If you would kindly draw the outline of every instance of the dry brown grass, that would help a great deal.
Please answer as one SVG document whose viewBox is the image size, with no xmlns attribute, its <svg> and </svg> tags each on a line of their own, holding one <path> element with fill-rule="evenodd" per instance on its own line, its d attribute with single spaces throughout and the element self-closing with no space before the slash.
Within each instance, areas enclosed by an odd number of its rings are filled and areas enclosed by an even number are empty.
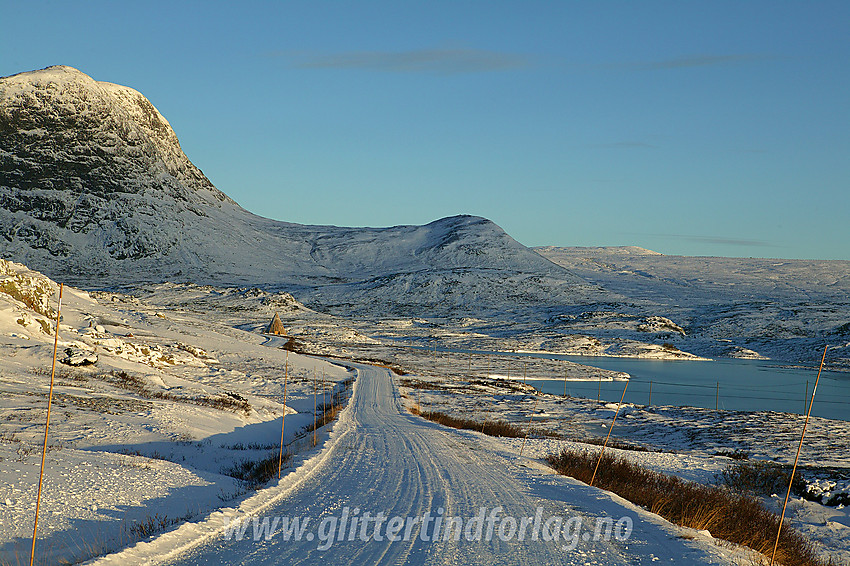
<svg viewBox="0 0 850 566">
<path fill-rule="evenodd" d="M 461 418 L 453 417 L 444 413 L 433 411 L 422 411 L 414 407 L 411 412 L 424 418 L 442 425 L 459 429 L 474 430 L 491 436 L 517 438 L 522 438 L 527 435 L 522 429 L 512 424 L 502 421 L 488 421 L 480 422 Z"/>
<path fill-rule="evenodd" d="M 179 396 L 166 392 L 151 389 L 148 382 L 140 376 L 123 371 L 114 371 L 94 377 L 101 377 L 111 384 L 130 391 L 143 398 L 162 400 L 199 405 L 227 411 L 239 412 L 250 414 L 251 406 L 245 398 L 238 394 L 230 392 L 224 392 L 215 396 L 206 395 L 192 396 Z"/>
<path fill-rule="evenodd" d="M 791 467 L 767 461 L 753 461 L 727 466 L 719 476 L 720 483 L 735 491 L 751 493 L 757 495 L 785 494 L 791 481 L 793 494 L 803 496 L 806 491 L 806 484 L 801 475 L 799 470 L 795 471 L 793 483 L 791 480 Z"/>
<path fill-rule="evenodd" d="M 312 432 L 335 420 L 344 407 L 341 405 L 330 404 L 326 405 L 318 405 L 315 427 L 311 424 L 304 429 L 308 432 Z"/>
<path fill-rule="evenodd" d="M 256 490 L 260 489 L 270 480 L 278 474 L 280 454 L 277 452 L 269 452 L 263 459 L 255 460 L 243 459 L 229 467 L 222 470 L 223 474 L 239 479 L 245 489 Z M 291 458 L 291 454 L 284 452 L 283 457 L 283 464 L 287 464 Z"/>
<path fill-rule="evenodd" d="M 606 454 L 600 463 L 595 482 L 596 487 L 610 491 L 678 525 L 701 530 L 708 530 L 714 537 L 748 547 L 767 556 L 771 556 L 780 520 L 755 497 L 749 494 L 714 485 L 704 485 L 650 470 L 622 458 Z M 777 563 L 786 566 L 829 566 L 829 562 L 819 559 L 812 543 L 784 523 L 777 554 Z M 550 455 L 546 460 L 557 472 L 587 483 L 591 479 L 599 454 L 582 451 L 565 449 L 560 454 Z"/>
<path fill-rule="evenodd" d="M 607 444 L 607 448 L 614 448 L 622 450 L 645 452 L 649 451 L 648 447 L 613 438 L 609 438 Z M 605 445 L 605 438 L 596 438 L 585 437 L 575 441 L 581 443 L 601 446 Z"/>
<path fill-rule="evenodd" d="M 407 378 L 403 378 L 398 380 L 399 385 L 412 389 L 436 391 L 449 391 L 453 389 L 444 385 L 446 382 L 442 380 L 436 381 L 425 381 Z"/>
<path fill-rule="evenodd" d="M 165 530 L 171 526 L 180 522 L 185 519 L 177 518 L 170 518 L 166 515 L 160 515 L 157 512 L 155 515 L 146 517 L 145 519 L 133 523 L 128 526 L 127 530 L 132 540 L 140 540 L 148 537 L 154 534 Z"/>
</svg>

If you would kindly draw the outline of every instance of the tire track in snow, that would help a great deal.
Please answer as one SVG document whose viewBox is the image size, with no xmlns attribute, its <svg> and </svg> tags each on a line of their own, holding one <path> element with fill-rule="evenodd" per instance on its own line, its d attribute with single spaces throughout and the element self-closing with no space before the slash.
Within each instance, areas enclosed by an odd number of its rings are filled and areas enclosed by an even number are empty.
<svg viewBox="0 0 850 566">
<path fill-rule="evenodd" d="M 421 517 L 428 511 L 435 517 L 441 507 L 445 517 L 473 518 L 481 509 L 503 508 L 502 516 L 533 517 L 538 507 L 543 508 L 543 518 L 584 516 L 585 530 L 591 530 L 598 516 L 632 517 L 635 531 L 627 541 L 580 541 L 574 550 L 564 550 L 565 540 L 502 540 L 495 535 L 489 540 L 420 540 L 418 527 L 407 541 L 370 540 L 336 541 L 326 550 L 319 550 L 319 539 L 288 541 L 278 533 L 267 540 L 254 541 L 250 527 L 245 540 L 226 540 L 220 536 L 182 555 L 172 564 L 183 566 L 206 564 L 300 564 L 343 565 L 386 564 L 447 565 L 494 564 L 635 565 L 661 561 L 694 564 L 731 564 L 711 542 L 680 539 L 677 529 L 609 494 L 555 474 L 536 463 L 509 453 L 499 441 L 473 432 L 450 430 L 404 412 L 387 369 L 358 365 L 359 375 L 349 407 L 342 413 L 336 426 L 344 430 L 328 449 L 330 454 L 290 491 L 262 510 L 263 517 L 311 517 L 306 533 L 316 533 L 320 520 L 340 516 L 345 507 L 375 514 L 382 511 L 387 517 Z"/>
</svg>

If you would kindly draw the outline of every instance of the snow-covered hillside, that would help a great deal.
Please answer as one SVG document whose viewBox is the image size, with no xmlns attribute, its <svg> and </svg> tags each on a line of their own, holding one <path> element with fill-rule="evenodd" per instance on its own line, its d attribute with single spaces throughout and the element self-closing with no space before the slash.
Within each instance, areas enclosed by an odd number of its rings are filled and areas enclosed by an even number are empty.
<svg viewBox="0 0 850 566">
<path fill-rule="evenodd" d="M 265 460 L 278 462 L 283 402 L 284 374 L 288 374 L 286 412 L 286 444 L 294 459 L 284 463 L 284 469 L 295 466 L 311 444 L 305 431 L 331 402 L 332 392 L 342 402 L 347 396 L 345 382 L 354 375 L 344 366 L 282 350 L 287 339 L 234 329 L 225 316 L 196 316 L 184 311 L 151 308 L 140 301 L 112 294 L 93 295 L 67 286 L 63 292 L 58 357 L 39 523 L 38 564 L 73 563 L 128 544 L 180 521 L 197 517 L 253 492 L 254 468 Z M 0 260 L 0 565 L 28 560 L 46 417 L 58 292 L 58 284 L 21 264 Z M 252 320 L 253 305 L 250 294 L 241 297 L 243 320 Z M 232 309 L 221 309 L 237 317 Z"/>
<path fill-rule="evenodd" d="M 426 225 L 367 228 L 300 225 L 263 218 L 248 212 L 215 188 L 182 152 L 175 132 L 149 101 L 134 89 L 96 81 L 71 67 L 53 67 L 0 79 L 0 255 L 85 289 L 131 288 L 144 294 L 164 282 L 231 287 L 260 287 L 264 292 L 289 293 L 307 307 L 323 313 L 360 321 L 359 333 L 474 350 L 522 350 L 587 355 L 685 359 L 727 357 L 765 358 L 812 365 L 825 342 L 835 346 L 832 367 L 850 368 L 846 346 L 850 341 L 850 263 L 671 257 L 640 248 L 526 248 L 486 218 L 464 215 L 441 219 Z"/>
<path fill-rule="evenodd" d="M 668 256 L 635 248 L 566 248 L 546 247 L 535 249 L 542 255 L 588 281 L 629 298 L 629 305 L 621 307 L 621 313 L 664 313 L 682 326 L 682 335 L 675 341 L 682 347 L 709 357 L 765 357 L 791 362 L 816 364 L 824 345 L 830 344 L 830 366 L 837 369 L 850 369 L 850 261 Z M 577 327 L 576 320 L 565 321 L 565 327 Z"/>
<path fill-rule="evenodd" d="M 213 187 L 183 153 L 171 127 L 146 98 L 132 89 L 96 81 L 71 67 L 52 67 L 0 79 L 0 241 L 3 256 L 18 260 L 53 277 L 89 288 L 164 280 L 290 288 L 309 304 L 345 314 L 362 308 L 395 311 L 411 308 L 444 310 L 524 307 L 542 300 L 554 303 L 576 301 L 599 291 L 521 245 L 487 219 L 469 216 L 450 217 L 424 226 L 402 226 L 378 229 L 299 225 L 261 218 L 246 211 Z"/>
<path fill-rule="evenodd" d="M 538 459 L 563 446 L 603 435 L 615 406 L 602 401 L 533 394 L 533 387 L 518 382 L 527 364 L 501 356 L 436 353 L 378 338 L 378 332 L 432 332 L 448 341 L 465 336 L 421 319 L 389 319 L 372 328 L 364 321 L 348 321 L 308 309 L 288 294 L 257 289 L 166 283 L 140 286 L 131 295 L 115 292 L 87 292 L 65 286 L 60 329 L 60 350 L 37 549 L 38 563 L 73 562 L 131 545 L 127 552 L 103 558 L 103 564 L 141 563 L 144 555 L 156 563 L 211 538 L 223 517 L 258 515 L 283 507 L 289 512 L 295 487 L 323 513 L 330 493 L 322 485 L 323 472 L 359 480 L 332 482 L 335 500 L 382 506 L 399 501 L 397 479 L 408 464 L 377 453 L 365 436 L 379 430 L 405 445 L 412 437 L 430 457 L 427 477 L 413 474 L 404 488 L 409 493 L 449 493 L 435 478 L 458 473 L 465 490 L 450 490 L 453 499 L 479 480 L 512 493 L 527 493 L 506 482 L 550 485 L 544 497 L 574 510 L 616 512 L 658 525 L 666 534 L 659 539 L 636 527 L 634 544 L 621 547 L 586 545 L 588 553 L 622 553 L 623 562 L 652 562 L 660 556 L 695 564 L 694 548 L 716 557 L 709 564 L 738 564 L 747 551 L 717 546 L 712 538 L 694 541 L 695 532 L 669 525 L 643 509 L 608 505 L 617 499 L 552 475 Z M 23 561 L 28 557 L 44 425 L 58 285 L 25 265 L 0 260 L 0 563 Z M 744 450 L 759 458 L 790 459 L 784 448 L 795 439 L 801 416 L 629 405 L 622 411 L 616 436 L 665 451 L 638 453 L 639 461 L 695 480 L 708 481 L 729 459 L 715 453 Z M 304 433 L 333 391 L 347 398 L 344 382 L 365 367 L 345 358 L 369 359 L 398 371 L 396 393 L 384 368 L 369 368 L 385 377 L 382 409 L 405 426 L 378 427 L 364 419 L 378 405 L 374 391 L 361 392 L 359 409 L 342 420 L 343 430 L 321 431 L 317 448 Z M 406 403 L 472 417 L 499 420 L 561 432 L 567 439 L 531 438 L 525 443 L 487 439 L 477 434 L 440 430 L 398 410 L 398 392 Z M 817 464 L 812 480 L 831 492 L 846 492 L 846 422 L 813 419 L 804 464 Z M 847 557 L 846 510 L 795 500 L 790 518 L 831 557 Z M 293 456 L 280 483 L 274 478 L 256 493 L 249 472 L 258 463 L 276 459 L 283 394 L 282 374 L 288 374 L 286 439 Z M 554 360 L 528 359 L 528 375 L 557 372 L 572 380 L 620 380 L 625 375 Z M 257 332 L 278 311 L 289 336 L 262 336 Z M 485 326 L 497 337 L 496 322 L 468 319 L 451 323 L 468 329 Z M 473 454 L 481 467 L 501 470 L 498 482 L 466 465 Z M 676 333 L 673 321 L 647 318 L 646 324 Z M 285 351 L 283 346 L 325 353 L 329 360 Z M 463 503 L 476 509 L 486 501 L 473 494 Z M 389 483 L 376 482 L 361 469 L 389 479 Z M 324 465 L 342 454 L 345 466 Z M 760 438 L 782 438 L 766 446 Z M 486 503 L 496 496 L 487 490 Z"/>
</svg>

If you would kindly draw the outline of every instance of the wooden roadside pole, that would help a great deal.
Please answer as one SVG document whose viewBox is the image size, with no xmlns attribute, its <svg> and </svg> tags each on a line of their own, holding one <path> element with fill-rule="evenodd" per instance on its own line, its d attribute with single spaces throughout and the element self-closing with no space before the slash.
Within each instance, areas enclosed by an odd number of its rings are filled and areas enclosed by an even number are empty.
<svg viewBox="0 0 850 566">
<path fill-rule="evenodd" d="M 47 444 L 54 382 L 58 342 L 59 327 L 61 315 L 61 308 L 63 289 L 64 285 L 60 283 L 58 306 L 56 316 L 56 323 L 53 352 L 51 375 L 49 390 L 47 413 L 40 472 L 37 495 L 30 562 L 30 566 L 34 563 L 36 541 L 39 512 L 47 448 Z"/>
<path fill-rule="evenodd" d="M 565 365 L 564 374 L 564 390 L 563 397 L 566 398 L 567 394 L 567 385 L 568 369 Z"/>
<path fill-rule="evenodd" d="M 287 350 L 285 364 L 285 374 L 283 398 L 283 413 L 281 433 L 278 478 L 281 479 L 282 459 L 285 437 L 284 439 L 285 426 L 286 404 L 287 392 L 288 370 L 288 352 Z"/>
<path fill-rule="evenodd" d="M 439 378 L 438 371 L 437 351 L 437 347 L 435 342 L 434 346 L 433 351 L 434 376 Z"/>
<path fill-rule="evenodd" d="M 775 559 L 788 502 L 794 479 L 799 458 L 811 412 L 819 380 L 823 367 L 828 346 L 825 346 L 822 358 L 806 416 L 805 422 L 796 454 L 791 476 L 782 511 L 771 560 L 770 565 L 773 566 Z"/>
<path fill-rule="evenodd" d="M 317 383 L 316 370 L 314 365 L 313 372 L 313 391 L 314 405 L 313 418 L 314 422 L 313 425 L 312 446 L 316 446 L 317 442 L 317 430 L 316 432 L 317 424 Z"/>
<path fill-rule="evenodd" d="M 617 417 L 625 396 L 626 390 L 630 381 L 627 379 L 620 402 L 618 404 L 611 426 L 607 435 L 598 459 L 589 485 L 593 486 L 597 472 L 609 440 L 613 429 L 616 422 Z"/>
<path fill-rule="evenodd" d="M 336 406 L 334 398 L 335 396 L 337 382 L 331 379 L 330 375 L 326 375 L 327 382 L 327 386 L 329 391 L 328 396 L 329 394 L 331 408 L 334 415 L 336 415 Z"/>
<path fill-rule="evenodd" d="M 539 396 L 537 391 L 535 389 L 535 401 L 533 409 L 529 419 L 528 427 L 530 428 L 537 405 L 539 400 Z M 519 455 L 521 458 L 522 456 L 528 435 L 527 431 L 524 437 L 523 441 Z"/>
</svg>

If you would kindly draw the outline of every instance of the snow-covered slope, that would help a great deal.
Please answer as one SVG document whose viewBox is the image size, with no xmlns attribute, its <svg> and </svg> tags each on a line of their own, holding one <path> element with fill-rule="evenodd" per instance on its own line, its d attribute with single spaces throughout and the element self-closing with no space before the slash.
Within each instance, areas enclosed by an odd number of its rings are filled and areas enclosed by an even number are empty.
<svg viewBox="0 0 850 566">
<path fill-rule="evenodd" d="M 850 292 L 850 261 L 832 260 L 803 260 L 756 258 L 698 257 L 666 255 L 635 247 L 548 247 L 534 248 L 541 255 L 588 280 L 633 298 L 662 302 L 710 303 L 749 300 L 761 298 L 825 301 L 833 302 L 847 297 Z"/>
<path fill-rule="evenodd" d="M 832 368 L 850 369 L 850 261 L 668 256 L 635 248 L 570 248 L 547 247 L 535 249 L 540 254 L 590 282 L 627 297 L 634 303 L 633 309 L 647 313 L 665 313 L 682 325 L 684 332 L 682 343 L 690 351 L 713 357 L 757 357 L 763 355 L 773 359 L 816 364 L 826 343 L 832 347 L 828 362 Z"/>
<path fill-rule="evenodd" d="M 185 156 L 171 127 L 144 96 L 132 89 L 96 81 L 71 67 L 55 67 L 0 79 L 0 256 L 29 266 L 55 279 L 90 289 L 168 281 L 225 286 L 258 286 L 269 292 L 286 291 L 312 309 L 338 316 L 377 320 L 439 319 L 439 325 L 457 338 L 443 338 L 444 345 L 465 348 L 535 350 L 596 355 L 679 355 L 674 348 L 707 357 L 760 357 L 814 364 L 823 344 L 850 345 L 850 263 L 664 256 L 642 248 L 525 248 L 488 219 L 459 215 L 420 226 L 357 228 L 297 225 L 252 215 L 215 188 Z M 433 341 L 436 332 L 423 326 L 414 337 Z M 850 367 L 850 358 L 841 353 L 835 367 Z M 409 340 L 410 332 L 387 332 L 386 336 Z M 470 327 L 467 318 L 483 321 Z"/>
<path fill-rule="evenodd" d="M 565 438 L 492 439 L 475 432 L 446 430 L 398 411 L 399 404 L 424 406 L 479 420 L 509 420 L 523 427 L 541 427 L 578 441 L 603 435 L 617 405 L 558 395 L 536 395 L 520 381 L 509 357 L 439 353 L 385 343 L 353 333 L 345 321 L 308 310 L 284 293 L 167 283 L 139 288 L 140 298 L 112 292 L 87 292 L 64 287 L 59 343 L 61 357 L 70 349 L 87 350 L 97 361 L 78 366 L 58 363 L 36 558 L 39 563 L 76 562 L 129 545 L 125 552 L 103 558 L 98 564 L 152 563 L 209 539 L 223 517 L 310 515 L 316 522 L 343 505 L 387 513 L 417 515 L 444 507 L 447 515 L 470 517 L 481 506 L 497 500 L 506 514 L 532 515 L 540 504 L 548 515 L 631 516 L 635 528 L 627 545 L 585 540 L 566 560 L 600 563 L 648 563 L 660 559 L 682 563 L 749 564 L 742 552 L 691 530 L 677 528 L 615 497 L 552 474 L 537 459 L 565 447 Z M 28 556 L 46 410 L 58 285 L 42 274 L 0 258 L 0 563 L 15 563 Z M 654 468 L 706 483 L 731 460 L 715 454 L 744 450 L 760 458 L 792 459 L 799 415 L 625 405 L 614 435 L 665 451 L 622 453 Z M 812 419 L 802 464 L 818 464 L 818 478 L 842 478 L 837 489 L 846 491 L 846 422 Z M 793 501 L 790 519 L 839 561 L 847 556 L 847 512 L 803 501 Z M 313 391 L 341 391 L 351 374 L 338 364 L 356 367 L 360 375 L 353 406 L 330 435 L 322 431 L 316 450 L 304 432 L 317 408 Z M 268 488 L 255 493 L 239 477 L 246 463 L 278 457 L 284 380 L 288 373 L 286 441 L 296 454 L 280 483 L 273 477 Z M 516 540 L 506 546 L 463 542 L 455 553 L 473 564 L 476 557 L 551 554 L 550 546 Z M 311 348 L 320 341 L 339 364 L 279 349 L 289 337 L 262 336 L 249 330 L 262 328 L 274 312 L 280 312 L 290 335 Z M 254 552 L 251 562 L 301 550 L 315 553 L 316 542 L 276 546 L 267 542 L 226 548 L 224 562 L 238 562 L 240 551 Z M 445 557 L 442 545 L 382 545 L 372 541 L 358 546 L 359 551 L 409 557 L 416 563 L 431 563 L 425 555 Z M 397 391 L 384 370 L 338 360 L 350 354 L 406 369 Z M 570 379 L 609 379 L 623 377 L 569 363 Z M 555 370 L 565 370 L 559 361 L 529 359 L 529 376 Z M 406 475 L 398 471 L 409 461 L 428 464 Z M 332 556 L 351 562 L 346 543 L 341 543 Z M 412 495 L 397 509 L 399 490 Z M 317 374 L 331 380 L 318 386 Z M 157 540 L 146 536 L 168 530 Z"/>
<path fill-rule="evenodd" d="M 491 221 L 473 216 L 451 217 L 423 226 L 402 226 L 380 229 L 298 225 L 261 218 L 246 211 L 214 187 L 185 156 L 170 125 L 144 96 L 129 88 L 96 81 L 73 68 L 59 66 L 0 79 L 0 237 L 0 252 L 7 258 L 20 261 L 55 278 L 90 288 L 146 281 L 179 280 L 194 282 L 292 287 L 314 306 L 340 310 L 397 309 L 397 297 L 415 307 L 448 310 L 484 305 L 496 309 L 546 300 L 555 303 L 572 301 L 593 291 L 583 281 L 519 244 Z"/>
</svg>

